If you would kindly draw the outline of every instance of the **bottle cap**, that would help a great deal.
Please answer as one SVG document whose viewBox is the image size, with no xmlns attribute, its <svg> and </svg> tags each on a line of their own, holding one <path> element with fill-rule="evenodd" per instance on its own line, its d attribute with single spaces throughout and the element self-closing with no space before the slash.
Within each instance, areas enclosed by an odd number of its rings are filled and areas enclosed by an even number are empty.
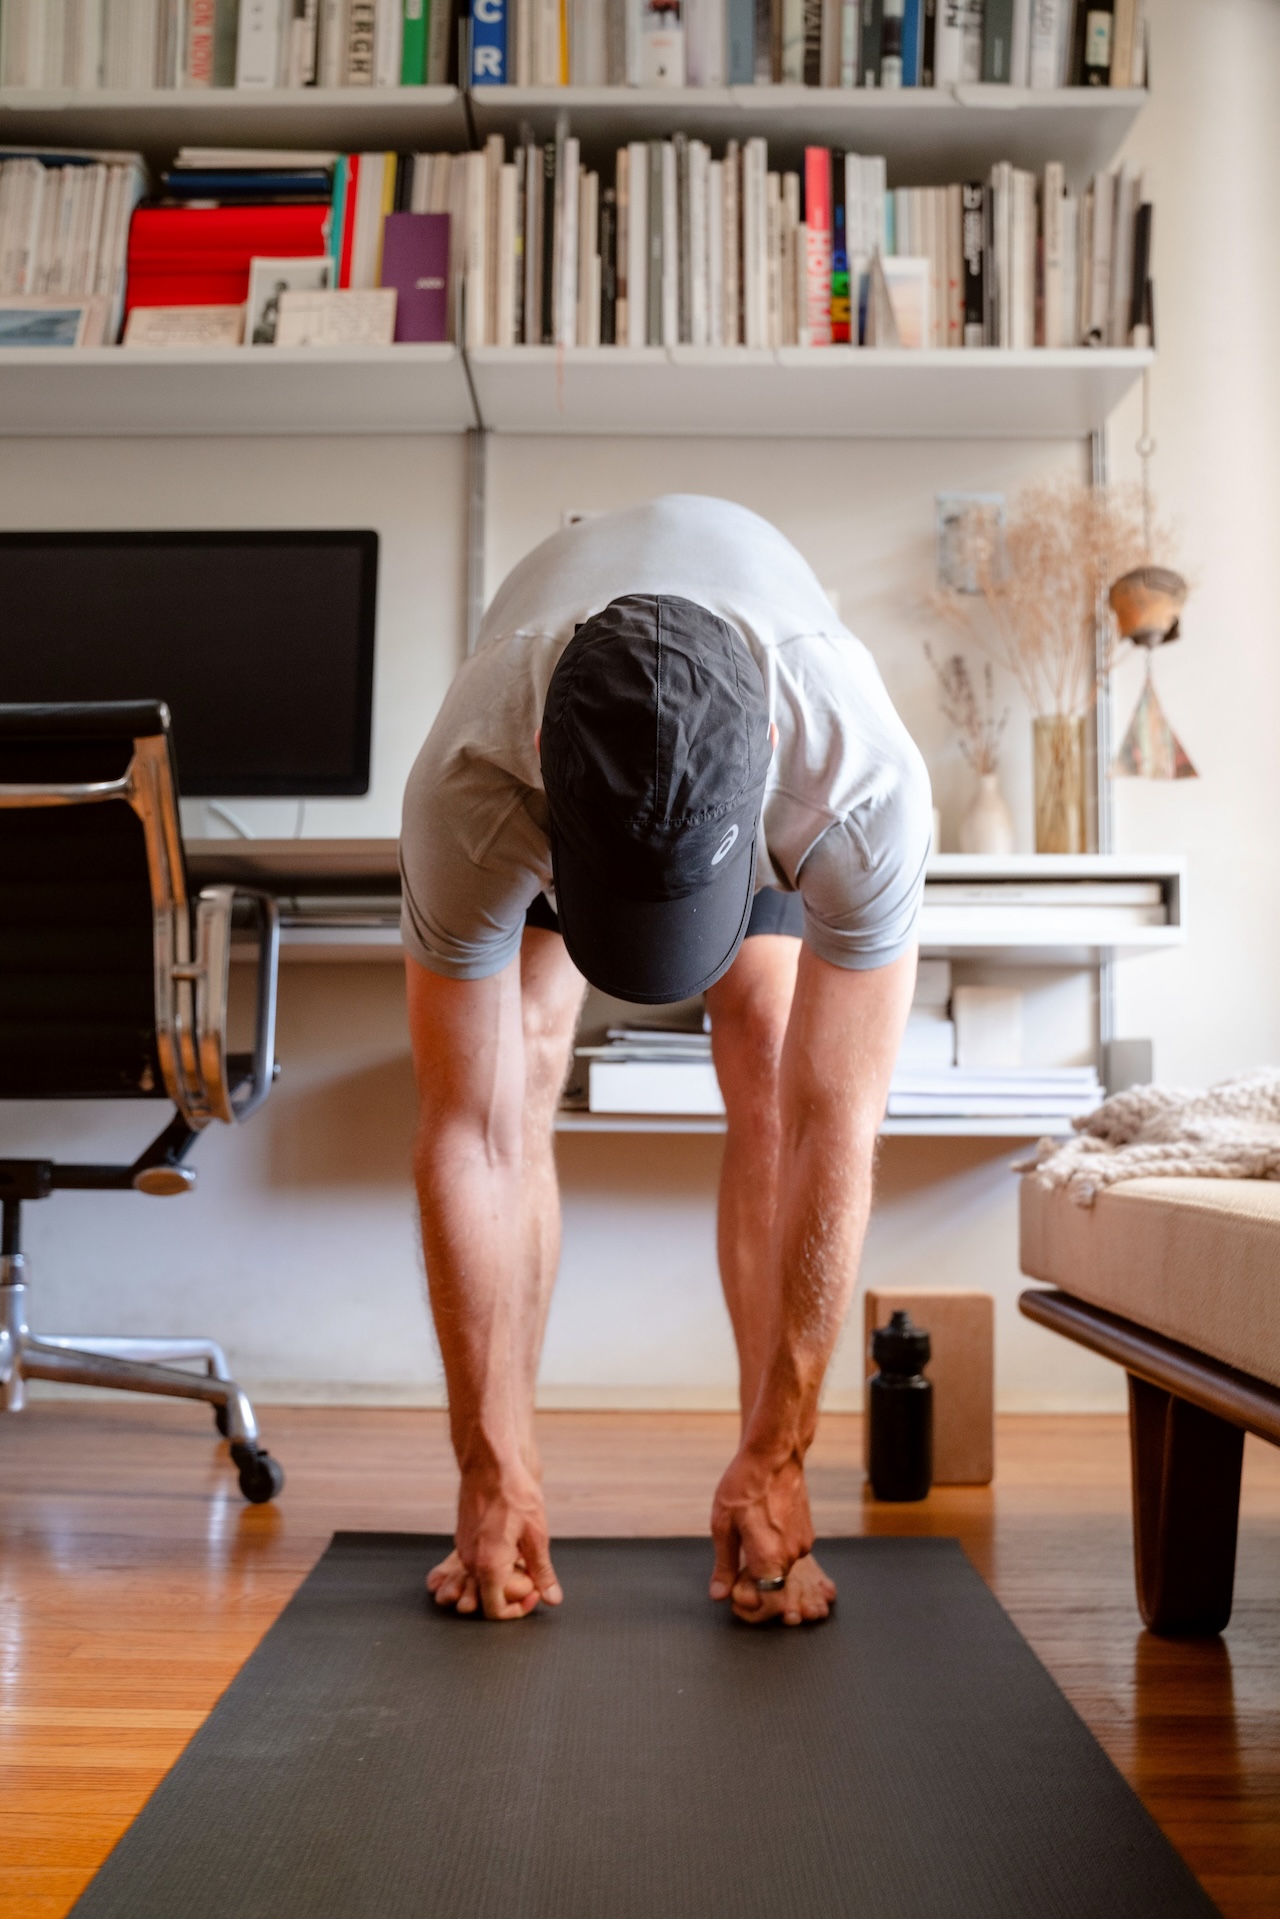
<svg viewBox="0 0 1280 1919">
<path fill-rule="evenodd" d="M 871 1342 L 871 1357 L 882 1371 L 899 1374 L 919 1373 L 928 1362 L 931 1354 L 930 1336 L 927 1330 L 914 1324 L 905 1309 L 893 1312 L 888 1325 L 874 1329 Z"/>
</svg>

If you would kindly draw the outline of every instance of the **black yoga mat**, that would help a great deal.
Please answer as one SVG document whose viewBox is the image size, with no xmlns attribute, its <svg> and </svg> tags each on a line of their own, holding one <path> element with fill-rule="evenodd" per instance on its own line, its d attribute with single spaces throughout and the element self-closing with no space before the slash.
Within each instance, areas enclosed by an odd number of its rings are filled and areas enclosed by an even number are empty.
<svg viewBox="0 0 1280 1919">
<path fill-rule="evenodd" d="M 516 1625 L 457 1619 L 425 1603 L 422 1579 L 449 1541 L 400 1535 L 340 1534 L 74 1908 L 77 1919 L 530 1919 L 1189 1919 L 1216 1911 L 952 1540 L 838 1539 L 817 1548 L 841 1589 L 834 1619 L 809 1629 L 739 1627 L 707 1599 L 709 1545 L 689 1539 L 559 1542 L 554 1552 L 567 1603 Z"/>
</svg>

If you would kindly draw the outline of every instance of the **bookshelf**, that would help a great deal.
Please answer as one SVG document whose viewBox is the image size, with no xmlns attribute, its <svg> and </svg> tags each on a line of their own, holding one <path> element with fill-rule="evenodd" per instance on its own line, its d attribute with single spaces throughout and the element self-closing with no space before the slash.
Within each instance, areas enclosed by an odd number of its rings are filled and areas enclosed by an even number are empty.
<svg viewBox="0 0 1280 1919">
<path fill-rule="evenodd" d="M 287 435 L 358 433 L 459 433 L 478 426 L 498 433 L 681 436 L 1073 439 L 1098 430 L 1151 361 L 1151 354 L 1133 349 L 912 351 L 841 348 L 479 348 L 464 352 L 448 344 L 319 349 L 10 349 L 0 356 L 0 435 Z"/>
</svg>

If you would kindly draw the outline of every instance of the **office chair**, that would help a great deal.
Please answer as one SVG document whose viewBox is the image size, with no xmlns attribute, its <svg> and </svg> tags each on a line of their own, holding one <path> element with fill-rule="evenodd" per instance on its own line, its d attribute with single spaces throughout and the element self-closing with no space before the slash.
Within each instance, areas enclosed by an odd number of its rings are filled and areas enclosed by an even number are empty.
<svg viewBox="0 0 1280 1919">
<path fill-rule="evenodd" d="M 0 1410 L 20 1411 L 28 1378 L 52 1380 L 201 1400 L 211 1403 L 248 1500 L 263 1504 L 282 1490 L 283 1472 L 261 1445 L 250 1400 L 231 1378 L 221 1349 L 213 1340 L 34 1336 L 26 1324 L 26 1268 L 21 1246 L 21 1205 L 61 1190 L 133 1191 L 172 1196 L 192 1189 L 196 1174 L 183 1162 L 200 1132 L 213 1121 L 240 1124 L 265 1100 L 273 1080 L 278 918 L 272 898 L 243 888 L 211 886 L 189 903 L 168 709 L 155 701 L 0 706 L 0 1099 L 166 1099 L 177 1109 L 169 1122 L 131 1165 L 64 1164 L 42 1159 L 0 1159 Z M 227 1003 L 233 917 L 257 923 L 258 951 L 255 1047 L 252 1055 L 227 1054 Z M 203 1375 L 172 1362 L 198 1362 Z"/>
</svg>

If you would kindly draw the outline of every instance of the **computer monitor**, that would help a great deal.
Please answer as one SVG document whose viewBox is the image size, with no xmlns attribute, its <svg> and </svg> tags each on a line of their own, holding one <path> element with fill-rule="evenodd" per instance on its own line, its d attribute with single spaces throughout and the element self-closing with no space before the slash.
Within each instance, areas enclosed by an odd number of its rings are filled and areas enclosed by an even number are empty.
<svg viewBox="0 0 1280 1919">
<path fill-rule="evenodd" d="M 171 711 L 183 795 L 211 797 L 361 795 L 369 790 L 378 536 L 369 530 L 284 531 L 0 533 L 0 702 L 164 699 Z"/>
</svg>

